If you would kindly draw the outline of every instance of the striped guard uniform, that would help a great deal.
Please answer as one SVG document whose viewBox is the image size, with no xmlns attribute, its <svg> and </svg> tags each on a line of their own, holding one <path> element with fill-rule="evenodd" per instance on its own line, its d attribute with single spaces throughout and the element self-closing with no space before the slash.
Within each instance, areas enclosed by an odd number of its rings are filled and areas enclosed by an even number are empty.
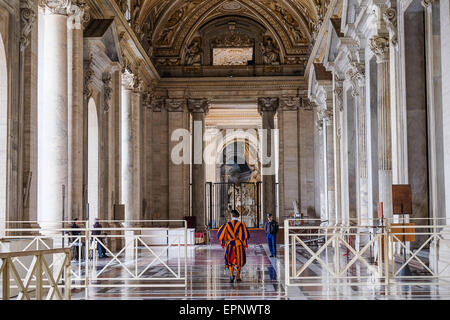
<svg viewBox="0 0 450 320">
<path fill-rule="evenodd" d="M 218 238 L 223 248 L 226 246 L 225 263 L 228 268 L 233 267 L 235 264 L 239 271 L 246 263 L 246 254 L 245 250 L 248 246 L 248 239 L 251 237 L 246 226 L 243 222 L 237 220 L 233 220 L 223 225 L 222 225 L 218 232 Z"/>
</svg>

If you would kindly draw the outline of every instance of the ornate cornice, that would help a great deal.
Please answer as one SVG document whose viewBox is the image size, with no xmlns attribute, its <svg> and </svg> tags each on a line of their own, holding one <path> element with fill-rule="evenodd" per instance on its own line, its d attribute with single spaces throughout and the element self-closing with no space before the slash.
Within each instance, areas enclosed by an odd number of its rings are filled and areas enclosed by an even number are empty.
<svg viewBox="0 0 450 320">
<path fill-rule="evenodd" d="M 264 98 L 259 98 L 258 101 L 258 112 L 262 115 L 263 112 L 276 112 L 279 107 L 280 101 L 280 99 L 276 97 L 266 97 Z"/>
<path fill-rule="evenodd" d="M 110 104 L 112 96 L 112 92 L 113 90 L 111 86 L 112 79 L 110 73 L 105 73 L 103 76 L 102 80 L 104 85 L 103 89 L 104 91 L 104 111 L 107 112 L 108 112 L 110 108 Z"/>
<path fill-rule="evenodd" d="M 297 111 L 301 106 L 301 101 L 300 97 L 296 96 L 292 96 L 288 97 L 284 97 L 280 98 L 280 109 L 283 111 Z"/>
<path fill-rule="evenodd" d="M 29 46 L 30 42 L 29 38 L 33 25 L 36 20 L 36 11 L 32 0 L 20 0 L 20 9 L 21 27 L 20 46 L 20 50 L 23 51 Z"/>
<path fill-rule="evenodd" d="M 186 99 L 166 99 L 165 102 L 168 112 L 182 112 L 186 109 L 186 105 L 187 103 Z"/>
<path fill-rule="evenodd" d="M 38 5 L 42 8 L 44 9 L 45 14 L 47 14 L 68 15 L 72 4 L 72 0 L 39 0 Z"/>
<path fill-rule="evenodd" d="M 188 102 L 188 109 L 190 113 L 205 113 L 205 116 L 209 111 L 209 103 L 207 99 L 188 99 L 187 104 Z"/>
<path fill-rule="evenodd" d="M 378 63 L 387 61 L 389 58 L 389 41 L 388 37 L 384 36 L 376 35 L 370 39 L 369 42 L 369 46 L 372 51 L 377 57 L 377 59 Z"/>
</svg>

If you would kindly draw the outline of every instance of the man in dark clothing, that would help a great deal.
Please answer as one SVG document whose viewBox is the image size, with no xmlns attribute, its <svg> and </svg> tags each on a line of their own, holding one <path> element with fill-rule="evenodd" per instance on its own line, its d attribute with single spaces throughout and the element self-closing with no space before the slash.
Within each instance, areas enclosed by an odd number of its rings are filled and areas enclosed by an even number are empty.
<svg viewBox="0 0 450 320">
<path fill-rule="evenodd" d="M 99 219 L 95 219 L 95 223 L 93 227 L 96 230 L 92 231 L 92 233 L 93 236 L 97 236 L 97 249 L 98 249 L 99 257 L 100 258 L 108 257 L 106 254 L 106 249 L 103 244 L 104 242 L 104 238 L 102 237 L 98 237 L 99 236 L 101 235 L 101 230 L 102 226 L 98 220 Z"/>
<path fill-rule="evenodd" d="M 75 218 L 73 223 L 71 226 L 72 231 L 71 232 L 72 237 L 69 238 L 69 240 L 72 245 L 72 259 L 75 260 L 79 259 L 79 258 L 83 259 L 83 251 L 81 251 L 81 258 L 80 255 L 80 247 L 82 250 L 82 241 L 80 237 L 78 236 L 81 236 L 81 231 L 75 229 L 80 229 L 77 218 Z"/>
<path fill-rule="evenodd" d="M 273 215 L 270 213 L 267 215 L 268 219 L 264 224 L 264 228 L 266 235 L 268 244 L 271 255 L 270 257 L 276 257 L 276 235 L 278 231 L 278 226 L 277 222 L 273 219 Z"/>
</svg>

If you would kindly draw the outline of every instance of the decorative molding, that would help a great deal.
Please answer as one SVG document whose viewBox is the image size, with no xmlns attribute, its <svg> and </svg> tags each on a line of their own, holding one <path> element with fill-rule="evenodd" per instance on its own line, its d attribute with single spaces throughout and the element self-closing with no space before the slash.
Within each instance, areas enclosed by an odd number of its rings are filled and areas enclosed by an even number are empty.
<svg viewBox="0 0 450 320">
<path fill-rule="evenodd" d="M 87 100 L 92 96 L 92 90 L 90 87 L 94 79 L 93 78 L 95 74 L 96 73 L 92 70 L 93 58 L 92 53 L 89 58 L 89 59 L 84 61 L 84 80 L 83 95 L 86 101 Z"/>
<path fill-rule="evenodd" d="M 30 42 L 29 37 L 33 26 L 36 20 L 36 11 L 34 6 L 34 2 L 31 0 L 20 0 L 20 8 L 21 28 L 20 45 L 20 49 L 22 52 L 29 46 Z"/>
<path fill-rule="evenodd" d="M 133 74 L 128 68 L 125 68 L 122 73 L 122 84 L 127 90 L 131 90 L 135 92 L 139 92 L 143 89 L 142 88 L 141 86 L 142 82 L 137 75 Z"/>
<path fill-rule="evenodd" d="M 277 98 L 271 97 L 267 97 L 263 98 L 259 98 L 258 101 L 258 111 L 262 116 L 263 112 L 276 112 L 279 107 L 279 101 L 280 99 L 276 97 Z"/>
<path fill-rule="evenodd" d="M 386 9 L 383 15 L 384 20 L 388 29 L 392 34 L 391 35 L 391 42 L 394 47 L 398 47 L 398 38 L 397 17 L 397 10 L 394 8 L 390 8 Z"/>
<path fill-rule="evenodd" d="M 70 0 L 39 0 L 38 5 L 42 8 L 44 9 L 45 14 L 67 15 L 69 14 L 69 11 L 71 7 L 72 1 Z"/>
<path fill-rule="evenodd" d="M 186 108 L 186 103 L 187 105 L 186 99 L 166 99 L 165 102 L 168 112 L 183 112 Z"/>
<path fill-rule="evenodd" d="M 143 98 L 142 101 L 144 102 L 141 104 L 149 110 L 153 109 L 152 108 L 153 94 L 151 91 L 148 91 L 143 94 Z"/>
<path fill-rule="evenodd" d="M 347 80 L 350 82 L 352 89 L 352 97 L 356 97 L 360 95 L 361 88 L 364 84 L 365 78 L 365 73 L 364 69 L 365 67 L 363 63 L 351 62 L 350 63 L 350 67 L 346 75 Z"/>
<path fill-rule="evenodd" d="M 370 39 L 369 40 L 369 46 L 372 51 L 377 57 L 377 62 L 380 63 L 388 61 L 389 57 L 389 40 L 386 36 L 376 35 Z"/>
<path fill-rule="evenodd" d="M 111 86 L 112 79 L 110 73 L 105 73 L 102 78 L 102 79 L 104 86 L 103 88 L 104 92 L 104 112 L 108 112 L 110 108 L 110 104 L 112 96 L 112 92 L 113 90 Z"/>
<path fill-rule="evenodd" d="M 335 97 L 336 109 L 340 111 L 341 112 L 344 110 L 343 105 L 343 88 L 337 85 L 333 92 Z"/>
<path fill-rule="evenodd" d="M 300 97 L 296 96 L 292 96 L 288 97 L 284 97 L 280 98 L 280 109 L 283 111 L 297 111 L 301 106 L 301 101 Z"/>
<path fill-rule="evenodd" d="M 307 98 L 302 98 L 301 101 L 301 108 L 304 110 L 309 110 L 309 111 L 313 110 L 314 107 L 312 102 Z"/>
<path fill-rule="evenodd" d="M 154 112 L 161 112 L 165 107 L 165 98 L 159 97 L 152 97 L 151 104 L 151 108 L 153 111 Z"/>
<path fill-rule="evenodd" d="M 91 18 L 89 12 L 89 7 L 86 3 L 85 0 L 72 0 L 72 5 L 70 6 L 69 13 L 69 19 L 68 24 L 69 28 L 74 29 L 81 30 L 87 25 Z"/>
<path fill-rule="evenodd" d="M 188 99 L 188 109 L 190 113 L 205 113 L 205 115 L 208 114 L 209 110 L 209 103 L 207 99 Z"/>
<path fill-rule="evenodd" d="M 427 8 L 431 6 L 435 1 L 436 0 L 422 0 L 421 3 L 424 8 Z"/>
</svg>

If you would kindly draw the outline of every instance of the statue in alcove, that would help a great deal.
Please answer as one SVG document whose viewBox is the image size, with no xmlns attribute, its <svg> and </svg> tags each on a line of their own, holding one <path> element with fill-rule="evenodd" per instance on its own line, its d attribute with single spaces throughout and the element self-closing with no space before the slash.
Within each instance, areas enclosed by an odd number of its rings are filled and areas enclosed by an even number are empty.
<svg viewBox="0 0 450 320">
<path fill-rule="evenodd" d="M 197 66 L 201 65 L 201 57 L 202 53 L 201 44 L 201 39 L 202 38 L 198 37 L 193 40 L 193 42 L 187 47 L 186 51 L 185 64 L 188 66 Z"/>
<path fill-rule="evenodd" d="M 263 43 L 261 43 L 261 49 L 263 57 L 263 63 L 266 65 L 276 65 L 280 64 L 280 57 L 279 50 L 274 43 L 272 38 L 267 36 L 264 39 Z"/>
</svg>

